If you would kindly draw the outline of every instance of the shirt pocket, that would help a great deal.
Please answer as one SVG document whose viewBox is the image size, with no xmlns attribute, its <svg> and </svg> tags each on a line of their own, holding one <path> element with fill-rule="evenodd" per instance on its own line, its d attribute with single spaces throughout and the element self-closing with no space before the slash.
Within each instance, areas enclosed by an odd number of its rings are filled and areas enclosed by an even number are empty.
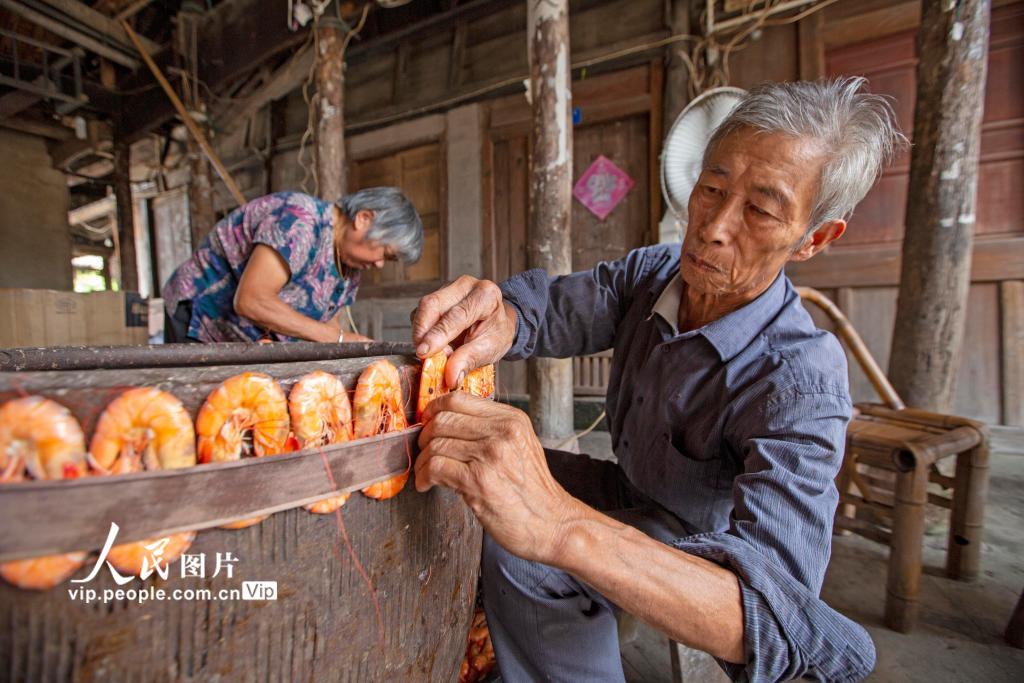
<svg viewBox="0 0 1024 683">
<path fill-rule="evenodd" d="M 734 455 L 721 439 L 709 439 L 707 443 L 695 444 L 688 444 L 684 434 L 672 434 L 665 447 L 665 457 L 669 465 L 669 469 L 674 470 L 680 478 L 701 484 L 718 491 L 728 491 L 732 489 L 733 481 L 740 472 L 738 462 Z M 722 444 L 715 448 L 715 442 Z"/>
</svg>

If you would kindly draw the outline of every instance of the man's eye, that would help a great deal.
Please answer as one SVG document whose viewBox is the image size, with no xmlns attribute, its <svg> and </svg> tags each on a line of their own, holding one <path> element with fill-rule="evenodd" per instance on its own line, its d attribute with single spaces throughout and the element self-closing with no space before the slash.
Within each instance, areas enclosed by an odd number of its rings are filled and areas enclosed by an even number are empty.
<svg viewBox="0 0 1024 683">
<path fill-rule="evenodd" d="M 702 188 L 706 193 L 711 194 L 717 196 L 719 196 L 724 193 L 721 189 L 716 187 L 707 185 L 703 185 Z"/>
<path fill-rule="evenodd" d="M 755 205 L 751 205 L 752 210 L 759 215 L 771 217 L 770 213 Z"/>
</svg>

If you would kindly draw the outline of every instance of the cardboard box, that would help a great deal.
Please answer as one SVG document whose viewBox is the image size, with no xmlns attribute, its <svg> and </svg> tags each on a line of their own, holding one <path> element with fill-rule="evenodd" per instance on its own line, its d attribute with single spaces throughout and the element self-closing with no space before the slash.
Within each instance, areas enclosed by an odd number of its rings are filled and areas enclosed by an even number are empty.
<svg viewBox="0 0 1024 683">
<path fill-rule="evenodd" d="M 144 344 L 147 340 L 148 303 L 135 293 L 115 292 L 102 292 L 83 294 L 65 291 L 26 289 L 0 289 L 0 347 L 20 347 L 86 345 L 127 345 Z"/>
</svg>

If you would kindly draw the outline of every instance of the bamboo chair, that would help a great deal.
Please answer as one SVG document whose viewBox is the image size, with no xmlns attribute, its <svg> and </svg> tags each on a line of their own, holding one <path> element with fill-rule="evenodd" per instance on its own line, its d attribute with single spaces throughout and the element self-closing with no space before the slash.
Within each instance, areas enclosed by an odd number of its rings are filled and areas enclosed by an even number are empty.
<svg viewBox="0 0 1024 683">
<path fill-rule="evenodd" d="M 979 570 L 983 516 L 988 484 L 988 432 L 983 422 L 906 408 L 846 316 L 825 295 L 811 288 L 797 287 L 801 298 L 820 307 L 835 323 L 835 333 L 843 340 L 886 405 L 858 404 L 848 429 L 845 457 L 837 481 L 841 499 L 835 520 L 836 530 L 854 533 L 890 546 L 884 623 L 891 629 L 906 633 L 913 629 L 917 619 L 925 508 L 929 503 L 952 511 L 947 546 L 946 574 L 952 579 L 969 580 L 976 577 Z M 941 459 L 956 456 L 955 476 L 945 476 L 935 466 Z M 937 484 L 950 495 L 928 492 L 929 482 Z"/>
</svg>

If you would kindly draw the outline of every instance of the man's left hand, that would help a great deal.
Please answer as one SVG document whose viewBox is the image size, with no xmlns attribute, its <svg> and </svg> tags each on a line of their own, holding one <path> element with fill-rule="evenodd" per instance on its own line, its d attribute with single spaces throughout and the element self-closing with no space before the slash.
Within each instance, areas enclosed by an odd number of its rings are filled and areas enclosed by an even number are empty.
<svg viewBox="0 0 1024 683">
<path fill-rule="evenodd" d="M 437 398 L 429 404 L 424 415 L 425 426 L 419 438 L 421 452 L 415 466 L 417 491 L 425 492 L 435 485 L 447 486 L 460 493 L 488 533 L 505 549 L 522 558 L 551 564 L 560 556 L 562 543 L 573 519 L 577 518 L 582 504 L 557 483 L 548 468 L 544 452 L 527 415 L 514 408 L 458 391 Z"/>
</svg>

